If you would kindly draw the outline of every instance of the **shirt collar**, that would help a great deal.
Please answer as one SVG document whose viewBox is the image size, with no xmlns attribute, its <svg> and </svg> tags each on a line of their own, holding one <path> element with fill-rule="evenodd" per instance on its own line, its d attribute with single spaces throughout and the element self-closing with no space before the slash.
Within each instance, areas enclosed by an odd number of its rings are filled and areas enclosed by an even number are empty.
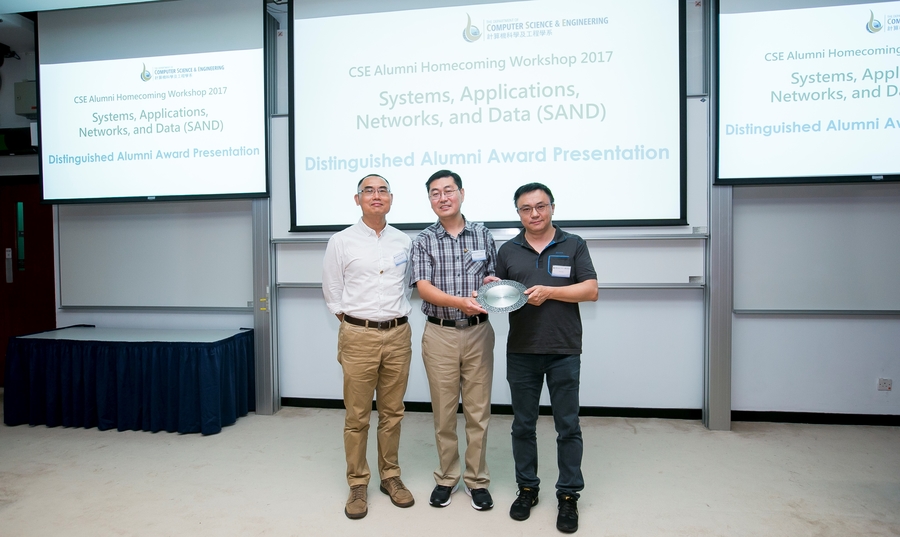
<svg viewBox="0 0 900 537">
<path fill-rule="evenodd" d="M 451 236 L 446 230 L 439 219 L 435 224 L 436 228 L 436 234 L 438 238 L 442 238 L 445 236 Z M 471 232 L 474 225 L 466 219 L 464 215 L 462 215 L 464 220 L 464 226 L 460 233 L 461 236 L 467 230 Z"/>
<path fill-rule="evenodd" d="M 555 230 L 554 237 L 549 245 L 557 244 L 565 241 L 568 235 L 555 224 L 552 224 Z M 525 229 L 523 228 L 517 236 L 512 239 L 513 243 L 524 247 L 527 243 L 525 239 Z"/>
<path fill-rule="evenodd" d="M 363 221 L 361 216 L 357 223 L 357 226 L 360 232 L 368 236 L 374 237 L 378 237 L 377 233 L 371 228 Z M 388 229 L 388 223 L 382 231 L 382 235 Z"/>
</svg>

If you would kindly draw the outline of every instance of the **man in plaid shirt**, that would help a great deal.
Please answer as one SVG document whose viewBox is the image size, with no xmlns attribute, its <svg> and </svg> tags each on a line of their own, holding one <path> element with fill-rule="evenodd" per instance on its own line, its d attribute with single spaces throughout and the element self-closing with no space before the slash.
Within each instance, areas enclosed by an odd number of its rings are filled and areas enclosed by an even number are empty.
<svg viewBox="0 0 900 537">
<path fill-rule="evenodd" d="M 427 317 L 422 343 L 423 360 L 428 378 L 432 402 L 439 465 L 434 474 L 436 486 L 430 498 L 430 506 L 442 507 L 448 506 L 461 478 L 456 416 L 461 393 L 466 426 L 465 474 L 462 478 L 475 510 L 488 510 L 494 506 L 488 489 L 490 481 L 486 457 L 486 442 L 489 421 L 493 367 L 494 332 L 486 312 L 472 295 L 482 284 L 495 280 L 496 248 L 490 231 L 481 224 L 467 221 L 460 211 L 465 194 L 460 176 L 448 170 L 439 170 L 428 179 L 426 187 L 432 208 L 439 220 L 421 232 L 412 244 L 410 286 L 416 286 L 423 301 L 422 309 Z"/>
</svg>

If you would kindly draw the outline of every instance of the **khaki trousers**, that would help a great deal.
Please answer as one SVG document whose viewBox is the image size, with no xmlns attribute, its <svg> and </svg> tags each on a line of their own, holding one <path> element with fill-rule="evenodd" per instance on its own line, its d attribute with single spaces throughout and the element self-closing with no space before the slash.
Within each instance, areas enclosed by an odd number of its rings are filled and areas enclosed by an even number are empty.
<svg viewBox="0 0 900 537">
<path fill-rule="evenodd" d="M 383 479 L 400 475 L 398 453 L 402 419 L 405 409 L 403 400 L 407 387 L 411 357 L 411 329 L 409 323 L 388 330 L 360 327 L 343 322 L 339 328 L 338 343 L 338 360 L 344 370 L 343 395 L 346 409 L 344 431 L 344 445 L 347 464 L 347 479 L 350 486 L 369 483 L 370 472 L 366 456 L 369 425 L 374 394 L 378 413 L 377 445 L 379 476 Z"/>
<path fill-rule="evenodd" d="M 454 486 L 460 481 L 460 467 L 457 428 L 457 412 L 461 393 L 466 435 L 465 466 L 464 484 L 470 488 L 487 488 L 490 483 L 489 472 L 486 460 L 486 444 L 489 421 L 493 368 L 494 331 L 489 322 L 466 328 L 445 327 L 426 322 L 422 343 L 423 360 L 429 382 L 433 410 L 436 445 L 440 464 L 433 474 L 438 485 Z"/>
</svg>

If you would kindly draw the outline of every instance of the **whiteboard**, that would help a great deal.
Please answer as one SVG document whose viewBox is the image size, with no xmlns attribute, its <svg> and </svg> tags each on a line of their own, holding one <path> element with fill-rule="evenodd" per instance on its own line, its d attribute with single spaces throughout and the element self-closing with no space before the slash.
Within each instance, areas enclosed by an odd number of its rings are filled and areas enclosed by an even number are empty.
<svg viewBox="0 0 900 537">
<path fill-rule="evenodd" d="M 734 310 L 873 311 L 900 311 L 900 184 L 877 184 L 872 185 L 820 185 L 749 187 L 735 187 L 733 196 L 734 264 Z"/>
<path fill-rule="evenodd" d="M 230 200 L 225 201 L 70 205 L 58 206 L 58 227 L 60 303 L 62 307 L 154 307 L 243 308 L 252 307 L 252 225 L 251 200 Z"/>
</svg>

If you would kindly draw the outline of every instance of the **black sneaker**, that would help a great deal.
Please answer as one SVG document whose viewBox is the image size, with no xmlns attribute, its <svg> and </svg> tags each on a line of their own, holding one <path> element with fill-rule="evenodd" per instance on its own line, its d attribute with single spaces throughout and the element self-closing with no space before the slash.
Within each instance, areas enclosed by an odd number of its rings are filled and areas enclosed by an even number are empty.
<svg viewBox="0 0 900 537">
<path fill-rule="evenodd" d="M 489 492 L 486 488 L 482 488 L 470 489 L 466 486 L 466 492 L 471 498 L 471 504 L 474 509 L 479 510 L 490 510 L 493 506 L 492 498 Z"/>
<path fill-rule="evenodd" d="M 578 520 L 577 499 L 574 495 L 566 494 L 560 494 L 558 497 L 558 507 L 559 511 L 556 526 L 559 531 L 566 533 L 573 533 L 577 531 L 578 527 Z"/>
<path fill-rule="evenodd" d="M 451 496 L 458 488 L 458 484 L 452 487 L 448 486 L 438 485 L 434 488 L 429 501 L 430 505 L 434 507 L 445 507 L 451 503 Z"/>
<path fill-rule="evenodd" d="M 529 518 L 531 508 L 538 503 L 538 489 L 529 487 L 524 487 L 520 486 L 517 494 L 517 498 L 513 503 L 510 509 L 510 517 L 516 520 L 525 520 Z"/>
</svg>

